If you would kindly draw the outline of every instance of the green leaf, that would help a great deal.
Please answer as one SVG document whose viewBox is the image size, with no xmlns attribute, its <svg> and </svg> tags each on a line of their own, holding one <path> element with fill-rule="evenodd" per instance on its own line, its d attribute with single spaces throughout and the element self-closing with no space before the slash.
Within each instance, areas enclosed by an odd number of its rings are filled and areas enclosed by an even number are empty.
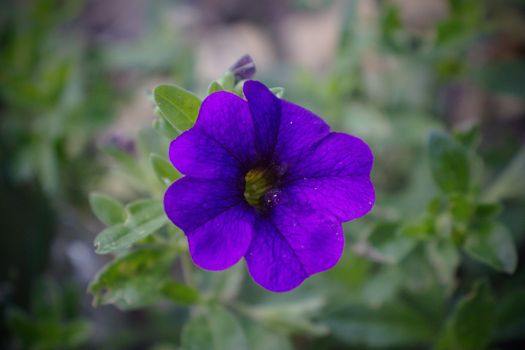
<svg viewBox="0 0 525 350">
<path fill-rule="evenodd" d="M 523 197 L 525 194 L 525 181 L 523 181 L 523 175 L 525 172 L 525 144 L 514 157 L 512 161 L 502 172 L 487 190 L 484 196 L 484 199 L 490 201 L 498 201 L 502 199 L 511 199 Z"/>
<path fill-rule="evenodd" d="M 325 303 L 324 297 L 312 297 L 299 300 L 261 305 L 254 306 L 246 309 L 253 319 L 255 319 L 273 329 L 278 329 L 285 333 L 307 333 L 314 336 L 320 336 L 328 334 L 328 329 L 324 324 L 314 323 L 311 319 L 312 315 L 318 313 Z"/>
<path fill-rule="evenodd" d="M 168 223 L 167 217 L 165 216 L 162 203 L 156 199 L 150 200 L 139 200 L 127 206 L 128 217 L 125 223 L 109 227 L 100 233 L 96 238 L 94 244 L 96 248 L 96 252 L 100 254 L 105 254 L 114 251 L 128 249 L 136 242 L 146 237 L 155 232 Z"/>
<path fill-rule="evenodd" d="M 246 324 L 248 343 L 250 350 L 293 350 L 293 346 L 291 342 L 287 336 L 281 334 L 271 330 L 255 322 L 249 322 Z"/>
<path fill-rule="evenodd" d="M 160 118 L 156 118 L 153 122 L 152 126 L 155 131 L 160 135 L 165 137 L 170 140 L 174 139 L 180 134 L 171 124 L 166 121 L 166 119 L 161 116 Z"/>
<path fill-rule="evenodd" d="M 177 304 L 182 305 L 187 305 L 196 303 L 199 299 L 199 294 L 197 290 L 191 287 L 181 283 L 171 280 L 164 282 L 161 288 L 162 294 L 168 299 Z"/>
<path fill-rule="evenodd" d="M 158 107 L 163 117 L 175 128 L 179 131 L 182 132 L 192 127 L 197 117 L 201 103 L 200 99 L 188 91 L 174 85 L 158 85 L 153 91 L 154 100 Z"/>
<path fill-rule="evenodd" d="M 241 350 L 248 349 L 246 337 L 243 330 L 235 316 L 219 305 L 213 305 L 204 313 L 190 320 L 183 328 L 181 338 L 182 348 L 185 350 Z"/>
<path fill-rule="evenodd" d="M 391 267 L 389 266 L 383 268 L 383 269 L 369 278 L 362 291 L 364 300 L 372 307 L 378 307 L 390 300 L 394 297 L 402 286 L 403 280 L 403 273 L 395 266 Z"/>
<path fill-rule="evenodd" d="M 398 262 L 406 256 L 414 247 L 416 243 L 416 240 L 406 235 L 405 228 L 400 229 L 398 223 L 385 221 L 387 222 L 379 222 L 375 224 L 373 229 L 368 237 L 368 241 L 378 254 L 378 258 L 384 259 L 388 263 L 394 263 Z"/>
<path fill-rule="evenodd" d="M 456 221 L 463 222 L 467 222 L 470 220 L 471 216 L 474 211 L 474 205 L 467 196 L 462 195 L 460 194 L 454 193 L 449 196 L 449 209 L 452 216 Z"/>
<path fill-rule="evenodd" d="M 464 249 L 471 257 L 497 270 L 511 274 L 516 270 L 518 258 L 516 247 L 511 235 L 507 228 L 501 224 L 497 223 L 488 223 L 478 229 L 478 231 L 470 232 L 465 243 Z"/>
<path fill-rule="evenodd" d="M 444 192 L 449 193 L 455 192 L 466 193 L 469 186 L 469 163 L 467 153 L 463 146 L 448 135 L 440 132 L 433 132 L 430 137 L 429 142 L 429 153 L 431 164 L 431 169 L 433 177 L 436 183 Z"/>
<path fill-rule="evenodd" d="M 501 204 L 497 203 L 480 203 L 476 205 L 476 206 L 474 214 L 476 218 L 484 220 L 485 219 L 493 219 L 497 217 L 500 213 L 502 209 L 502 208 Z"/>
<path fill-rule="evenodd" d="M 78 319 L 68 320 L 63 322 L 59 320 L 49 319 L 44 319 L 30 316 L 21 310 L 14 308 L 10 308 L 6 313 L 6 322 L 7 326 L 15 337 L 24 345 L 23 348 L 28 349 L 70 349 L 77 348 L 82 344 L 86 342 L 92 334 L 92 328 L 89 322 Z"/>
<path fill-rule="evenodd" d="M 234 74 L 230 71 L 226 71 L 223 76 L 220 80 L 220 84 L 223 88 L 223 90 L 229 91 L 233 91 L 235 87 L 235 79 Z"/>
<path fill-rule="evenodd" d="M 331 334 L 339 340 L 347 344 L 356 346 L 357 349 L 368 348 L 363 344 L 373 348 L 383 348 L 388 349 L 395 348 L 404 349 L 427 343 L 434 337 L 435 325 L 430 319 L 427 313 L 403 299 L 396 300 L 378 308 L 368 308 L 361 305 L 352 305 L 344 309 L 337 311 L 326 319 L 321 320 L 330 327 Z"/>
<path fill-rule="evenodd" d="M 124 172 L 132 174 L 139 174 L 141 171 L 136 158 L 129 154 L 115 147 L 110 146 L 102 149 L 104 153 L 108 154 L 110 156 L 117 162 L 119 166 Z"/>
<path fill-rule="evenodd" d="M 124 207 L 121 203 L 109 196 L 99 193 L 91 193 L 89 197 L 90 205 L 94 213 L 100 221 L 107 225 L 113 225 L 125 222 L 126 217 L 126 213 Z"/>
<path fill-rule="evenodd" d="M 212 81 L 209 86 L 207 90 L 208 95 L 211 94 L 215 92 L 222 91 L 224 90 L 223 86 L 217 81 Z"/>
<path fill-rule="evenodd" d="M 161 290 L 169 273 L 170 267 L 175 255 L 172 251 L 165 249 L 158 249 L 144 248 L 119 257 L 108 264 L 98 273 L 88 288 L 88 290 L 94 297 L 93 303 L 95 306 L 113 303 L 122 309 L 127 309 L 139 307 L 156 302 L 162 297 Z"/>
<path fill-rule="evenodd" d="M 270 89 L 272 92 L 272 93 L 276 95 L 277 97 L 282 98 L 285 92 L 285 89 L 282 87 L 275 87 Z"/>
<path fill-rule="evenodd" d="M 473 291 L 459 301 L 455 309 L 448 322 L 444 332 L 438 342 L 438 349 L 456 350 L 481 350 L 486 348 L 490 341 L 494 328 L 494 302 L 488 284 L 485 282 L 475 284 Z"/>
<path fill-rule="evenodd" d="M 158 178 L 164 185 L 168 185 L 172 183 L 176 179 L 179 177 L 179 174 L 170 162 L 163 157 L 159 155 L 155 154 L 150 154 L 150 161 L 152 165 L 154 171 Z"/>
</svg>

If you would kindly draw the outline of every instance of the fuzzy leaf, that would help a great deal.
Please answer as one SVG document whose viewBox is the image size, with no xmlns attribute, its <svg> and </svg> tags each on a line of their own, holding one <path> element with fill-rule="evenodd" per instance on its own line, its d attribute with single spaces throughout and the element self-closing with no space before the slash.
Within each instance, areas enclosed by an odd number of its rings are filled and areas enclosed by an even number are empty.
<svg viewBox="0 0 525 350">
<path fill-rule="evenodd" d="M 158 200 L 152 200 L 139 200 L 127 206 L 128 218 L 124 224 L 120 224 L 113 226 L 107 228 L 96 237 L 94 244 L 96 248 L 96 252 L 100 254 L 105 254 L 114 251 L 131 248 L 132 244 L 146 237 L 155 232 L 169 222 L 164 213 L 162 203 Z"/>
<path fill-rule="evenodd" d="M 153 303 L 160 299 L 161 295 L 161 289 L 164 283 L 165 278 L 169 275 L 169 269 L 175 255 L 172 251 L 156 249 L 141 249 L 119 257 L 108 264 L 98 273 L 88 288 L 88 290 L 94 297 L 93 303 L 95 306 L 113 303 L 122 309 L 128 309 L 142 306 Z"/>
<path fill-rule="evenodd" d="M 126 217 L 126 213 L 124 207 L 121 203 L 109 196 L 99 193 L 91 193 L 89 197 L 90 205 L 94 213 L 100 221 L 107 225 L 114 225 L 125 222 Z"/>
<path fill-rule="evenodd" d="M 166 85 L 158 85 L 153 91 L 154 100 L 158 107 L 163 117 L 165 117 L 168 122 L 179 131 L 182 132 L 192 127 L 197 117 L 201 102 L 199 98 L 186 90 L 174 85 Z"/>
<path fill-rule="evenodd" d="M 176 179 L 179 177 L 179 173 L 175 169 L 168 160 L 156 154 L 150 154 L 150 161 L 152 165 L 154 171 L 158 178 L 164 185 L 168 185 L 172 183 Z"/>
</svg>

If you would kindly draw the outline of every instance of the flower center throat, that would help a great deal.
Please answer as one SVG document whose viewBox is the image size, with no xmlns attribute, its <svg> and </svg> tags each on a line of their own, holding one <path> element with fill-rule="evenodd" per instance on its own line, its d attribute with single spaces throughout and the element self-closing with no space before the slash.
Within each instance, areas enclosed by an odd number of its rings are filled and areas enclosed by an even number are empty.
<svg viewBox="0 0 525 350">
<path fill-rule="evenodd" d="M 274 173 L 271 169 L 260 167 L 249 170 L 245 176 L 245 184 L 244 197 L 251 206 L 259 208 L 263 205 L 263 201 L 265 194 L 273 188 L 276 182 L 276 177 Z"/>
</svg>

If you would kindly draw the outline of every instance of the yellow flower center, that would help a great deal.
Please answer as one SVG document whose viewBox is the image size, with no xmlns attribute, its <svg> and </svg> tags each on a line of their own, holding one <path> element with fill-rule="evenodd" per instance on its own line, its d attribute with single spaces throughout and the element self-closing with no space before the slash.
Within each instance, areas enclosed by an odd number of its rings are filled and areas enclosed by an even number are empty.
<svg viewBox="0 0 525 350">
<path fill-rule="evenodd" d="M 247 202 L 252 206 L 258 208 L 262 206 L 264 196 L 268 191 L 272 189 L 276 181 L 275 174 L 268 168 L 259 167 L 250 170 L 246 173 L 245 178 L 245 187 L 244 196 Z"/>
</svg>

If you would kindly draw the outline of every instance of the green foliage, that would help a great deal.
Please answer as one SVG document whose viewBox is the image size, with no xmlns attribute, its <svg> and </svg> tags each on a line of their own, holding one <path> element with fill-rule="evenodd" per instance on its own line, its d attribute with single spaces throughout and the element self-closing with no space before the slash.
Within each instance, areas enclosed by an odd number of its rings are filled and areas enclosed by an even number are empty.
<svg viewBox="0 0 525 350">
<path fill-rule="evenodd" d="M 65 4 L 56 0 L 37 0 L 27 4 L 8 0 L 3 6 L 10 15 L 0 18 L 0 64 L 3 68 L 0 74 L 0 103 L 2 107 L 2 123 L 0 130 L 2 161 L 9 181 L 29 183 L 34 181 L 49 195 L 54 199 L 70 198 L 82 191 L 87 177 L 95 175 L 96 166 L 90 158 L 89 145 L 94 134 L 109 123 L 112 117 L 116 97 L 102 64 L 97 58 L 96 47 L 84 47 L 71 35 L 63 31 L 63 27 L 76 20 L 82 1 L 69 1 Z"/>
<path fill-rule="evenodd" d="M 89 198 L 90 205 L 94 213 L 100 221 L 107 225 L 114 225 L 119 224 L 124 222 L 126 218 L 126 214 L 124 206 L 119 202 L 111 197 L 103 194 L 97 193 L 92 193 Z"/>
<path fill-rule="evenodd" d="M 495 326 L 494 317 L 494 303 L 489 286 L 486 282 L 482 282 L 475 285 L 472 292 L 468 295 L 462 298 L 457 304 L 453 312 L 447 322 L 444 333 L 439 340 L 438 349 L 463 350 L 481 350 L 486 348 L 491 338 Z"/>
<path fill-rule="evenodd" d="M 130 248 L 134 243 L 143 239 L 152 234 L 168 223 L 168 219 L 165 215 L 162 203 L 158 200 L 152 199 L 150 200 L 140 200 L 129 204 L 126 208 L 127 214 L 127 218 L 124 223 L 108 227 L 97 236 L 94 243 L 96 248 L 96 252 L 100 254 L 105 254 L 109 252 L 118 251 Z"/>
<path fill-rule="evenodd" d="M 161 114 L 172 126 L 180 132 L 182 132 L 190 128 L 196 120 L 201 101 L 200 99 L 191 93 L 175 85 L 160 85 L 154 89 L 153 96 Z"/>
<path fill-rule="evenodd" d="M 43 350 L 76 348 L 86 343 L 92 332 L 92 327 L 88 320 L 77 316 L 78 301 L 76 297 L 77 291 L 67 285 L 60 288 L 55 282 L 42 280 L 31 294 L 32 298 L 31 314 L 15 307 L 8 309 L 6 315 L 6 323 L 9 329 L 16 337 L 17 347 Z"/>
<path fill-rule="evenodd" d="M 182 332 L 182 348 L 186 350 L 203 350 L 207 349 L 214 350 L 221 350 L 238 349 L 240 350 L 249 349 L 245 333 L 236 317 L 221 306 L 216 305 L 212 305 L 205 309 L 204 313 L 193 318 L 186 324 Z"/>
<path fill-rule="evenodd" d="M 430 137 L 429 142 L 429 153 L 431 164 L 432 174 L 437 184 L 444 192 L 451 193 L 455 192 L 464 193 L 468 190 L 469 182 L 469 167 L 467 153 L 465 149 L 456 141 L 446 134 L 434 132 Z"/>
<path fill-rule="evenodd" d="M 471 232 L 465 243 L 465 250 L 470 256 L 486 264 L 495 269 L 511 274 L 516 270 L 518 257 L 515 244 L 510 233 L 503 225 L 495 223 L 491 223 L 483 226 L 476 232 Z"/>
<path fill-rule="evenodd" d="M 179 174 L 174 168 L 168 160 L 156 154 L 150 154 L 150 158 L 153 169 L 158 178 L 164 185 L 168 185 L 172 183 L 176 179 L 179 177 Z"/>
<path fill-rule="evenodd" d="M 113 304 L 122 309 L 134 309 L 169 301 L 185 311 L 175 314 L 183 330 L 174 329 L 183 349 L 283 349 L 302 348 L 303 344 L 321 344 L 318 348 L 397 348 L 484 349 L 499 341 L 523 338 L 523 292 L 510 292 L 504 287 L 491 291 L 488 282 L 478 283 L 480 273 L 499 280 L 517 271 L 518 257 L 516 243 L 523 239 L 514 227 L 524 228 L 508 218 L 509 209 L 523 199 L 524 150 L 518 151 L 509 165 L 497 168 L 486 157 L 486 140 L 482 126 L 460 129 L 442 122 L 449 119 L 435 101 L 438 87 L 474 73 L 478 83 L 488 91 L 520 96 L 518 64 L 507 67 L 482 65 L 480 74 L 466 66 L 464 56 L 475 38 L 490 28 L 483 20 L 486 9 L 483 3 L 470 0 L 450 0 L 450 14 L 438 22 L 431 35 L 420 35 L 407 29 L 400 9 L 390 2 L 378 2 L 381 15 L 377 21 L 357 16 L 358 1 L 345 3 L 341 44 L 332 70 L 325 79 L 305 72 L 294 75 L 287 93 L 293 101 L 303 101 L 313 110 L 327 118 L 334 129 L 355 134 L 370 143 L 375 155 L 374 181 L 377 191 L 376 208 L 367 218 L 346 225 L 347 246 L 341 261 L 333 270 L 312 278 L 295 291 L 285 294 L 269 294 L 247 279 L 245 267 L 238 265 L 224 272 L 203 272 L 192 265 L 184 234 L 166 219 L 160 199 L 167 186 L 181 176 L 166 158 L 170 141 L 192 126 L 198 114 L 202 99 L 175 85 L 162 85 L 153 90 L 156 116 L 151 129 L 142 130 L 137 141 L 138 153 L 132 154 L 110 147 L 105 149 L 140 197 L 124 207 L 106 195 L 93 195 L 91 201 L 94 212 L 108 226 L 95 239 L 97 253 L 116 255 L 99 273 L 90 286 L 95 305 Z M 236 82 L 232 72 L 228 71 L 208 86 L 207 95 L 219 91 L 229 91 L 242 97 L 243 80 Z M 281 97 L 285 89 L 276 86 L 272 92 Z M 504 76 L 510 72 L 515 76 L 506 85 Z M 492 293 L 499 299 L 501 303 L 494 303 Z"/>
<path fill-rule="evenodd" d="M 169 292 L 170 298 L 174 294 L 173 290 L 174 286 L 166 286 L 166 277 L 171 263 L 175 256 L 174 253 L 166 250 L 149 248 L 142 248 L 120 256 L 102 269 L 93 280 L 88 289 L 94 296 L 93 305 L 114 304 L 123 309 L 130 309 L 144 306 L 156 302 L 166 294 L 166 287 Z M 184 303 L 187 303 L 190 298 L 186 295 Z M 188 291 L 180 293 L 189 295 Z"/>
</svg>

